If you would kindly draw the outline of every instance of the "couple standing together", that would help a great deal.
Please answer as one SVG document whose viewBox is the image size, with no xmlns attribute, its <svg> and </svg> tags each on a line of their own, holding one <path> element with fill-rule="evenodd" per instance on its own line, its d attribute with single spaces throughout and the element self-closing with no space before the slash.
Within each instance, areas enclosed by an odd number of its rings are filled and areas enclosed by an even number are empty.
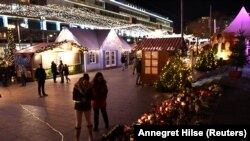
<svg viewBox="0 0 250 141">
<path fill-rule="evenodd" d="M 79 141 L 80 133 L 81 133 L 82 115 L 84 114 L 86 120 L 89 139 L 89 141 L 93 140 L 92 130 L 93 127 L 91 121 L 91 109 L 93 105 L 94 115 L 94 131 L 98 131 L 99 119 L 99 110 L 101 110 L 102 114 L 105 124 L 105 128 L 108 129 L 109 127 L 109 122 L 107 113 L 106 108 L 106 100 L 108 92 L 106 81 L 103 76 L 102 72 L 97 72 L 94 78 L 92 83 L 89 82 L 89 75 L 85 73 L 76 83 L 73 90 L 73 99 L 75 102 L 74 108 L 76 113 L 76 117 L 75 136 L 75 141 Z"/>
</svg>

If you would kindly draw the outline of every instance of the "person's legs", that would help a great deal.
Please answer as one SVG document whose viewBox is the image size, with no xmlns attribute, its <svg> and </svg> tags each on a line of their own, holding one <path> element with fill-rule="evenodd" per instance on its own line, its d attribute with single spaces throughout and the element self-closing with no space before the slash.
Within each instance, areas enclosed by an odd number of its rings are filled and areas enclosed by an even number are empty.
<svg viewBox="0 0 250 141">
<path fill-rule="evenodd" d="M 140 77 L 140 73 L 137 73 L 136 84 L 137 85 L 141 84 L 139 82 Z"/>
<path fill-rule="evenodd" d="M 66 82 L 69 83 L 67 82 L 71 80 L 68 78 L 68 75 L 65 75 Z"/>
<path fill-rule="evenodd" d="M 92 141 L 93 139 L 92 128 L 93 128 L 91 120 L 91 110 L 87 111 L 84 112 L 84 113 L 87 124 L 87 129 L 89 136 L 89 141 Z"/>
<path fill-rule="evenodd" d="M 99 108 L 93 108 L 94 112 L 94 131 L 97 131 L 98 130 L 99 120 Z"/>
<path fill-rule="evenodd" d="M 76 112 L 76 118 L 75 133 L 75 141 L 79 141 L 80 134 L 81 130 L 82 118 L 83 111 L 78 111 L 76 110 L 75 114 Z"/>
<path fill-rule="evenodd" d="M 43 96 L 47 96 L 47 93 L 46 95 L 44 88 L 45 82 L 44 80 L 41 84 L 42 92 Z"/>
<path fill-rule="evenodd" d="M 24 81 L 23 85 L 24 84 L 25 87 L 26 85 L 26 79 L 27 79 L 25 75 L 24 74 L 24 79 L 23 77 Z"/>
<path fill-rule="evenodd" d="M 108 129 L 109 127 L 109 121 L 107 113 L 106 108 L 101 108 L 101 110 L 104 122 L 105 122 L 105 128 Z"/>
<path fill-rule="evenodd" d="M 42 82 L 38 81 L 38 93 L 40 97 L 42 96 L 41 93 L 41 83 Z"/>
<path fill-rule="evenodd" d="M 125 63 L 122 63 L 122 71 L 124 71 L 125 67 Z"/>
<path fill-rule="evenodd" d="M 24 80 L 25 82 L 24 77 L 25 77 L 22 73 L 21 76 L 21 83 L 23 87 L 25 84 L 25 83 Z"/>
<path fill-rule="evenodd" d="M 138 73 L 138 84 L 141 85 L 142 84 L 141 77 L 141 73 Z"/>
<path fill-rule="evenodd" d="M 56 73 L 53 73 L 53 78 L 55 84 L 56 82 Z"/>
<path fill-rule="evenodd" d="M 64 76 L 65 75 L 61 74 L 61 83 L 64 83 Z"/>
</svg>

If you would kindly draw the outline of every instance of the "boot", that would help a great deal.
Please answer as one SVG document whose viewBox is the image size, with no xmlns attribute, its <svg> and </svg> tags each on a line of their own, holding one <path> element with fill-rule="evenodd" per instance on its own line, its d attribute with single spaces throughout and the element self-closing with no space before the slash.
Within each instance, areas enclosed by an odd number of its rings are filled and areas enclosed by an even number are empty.
<svg viewBox="0 0 250 141">
<path fill-rule="evenodd" d="M 87 128 L 89 137 L 89 141 L 93 141 L 93 137 L 92 130 L 93 126 L 91 125 L 87 125 Z"/>
<path fill-rule="evenodd" d="M 81 132 L 81 127 L 75 127 L 75 141 L 79 141 L 80 134 Z"/>
</svg>

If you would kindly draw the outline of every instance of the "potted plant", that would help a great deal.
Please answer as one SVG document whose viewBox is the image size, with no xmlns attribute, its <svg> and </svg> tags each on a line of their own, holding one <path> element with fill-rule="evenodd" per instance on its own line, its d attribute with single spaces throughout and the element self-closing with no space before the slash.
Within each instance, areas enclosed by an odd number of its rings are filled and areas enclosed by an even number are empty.
<svg viewBox="0 0 250 141">
<path fill-rule="evenodd" d="M 229 76 L 238 78 L 241 77 L 242 71 L 241 73 L 241 69 L 240 71 L 239 68 L 243 68 L 247 61 L 246 58 L 245 50 L 246 50 L 245 40 L 245 36 L 242 34 L 240 34 L 237 38 L 237 40 L 235 44 L 236 45 L 231 46 L 230 51 L 231 49 L 232 53 L 230 57 L 230 64 L 235 68 L 229 72 Z"/>
</svg>

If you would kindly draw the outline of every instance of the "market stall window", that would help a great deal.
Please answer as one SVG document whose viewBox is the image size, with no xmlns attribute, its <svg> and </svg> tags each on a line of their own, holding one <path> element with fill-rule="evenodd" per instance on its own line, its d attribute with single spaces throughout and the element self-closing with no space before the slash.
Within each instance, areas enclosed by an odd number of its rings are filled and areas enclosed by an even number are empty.
<svg viewBox="0 0 250 141">
<path fill-rule="evenodd" d="M 90 52 L 89 55 L 89 62 L 90 64 L 97 63 L 97 54 L 94 52 Z"/>
<path fill-rule="evenodd" d="M 144 53 L 145 57 L 145 65 L 144 63 L 145 67 L 145 72 L 143 73 L 148 74 L 158 74 L 158 52 L 156 51 L 152 51 L 154 52 L 146 52 Z"/>
</svg>

